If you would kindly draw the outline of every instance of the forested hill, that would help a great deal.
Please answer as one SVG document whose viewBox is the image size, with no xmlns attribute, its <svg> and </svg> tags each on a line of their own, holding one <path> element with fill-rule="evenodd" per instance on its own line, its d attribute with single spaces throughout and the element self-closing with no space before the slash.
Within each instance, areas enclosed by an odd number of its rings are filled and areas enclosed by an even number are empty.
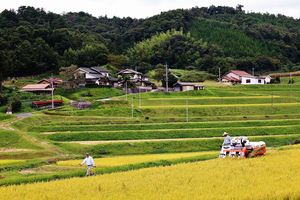
<svg viewBox="0 0 300 200">
<path fill-rule="evenodd" d="M 61 67 L 73 64 L 80 66 L 87 66 L 110 64 L 118 68 L 127 67 L 135 67 L 144 72 L 154 68 L 159 64 L 167 63 L 173 68 L 205 70 L 215 74 L 220 66 L 223 72 L 231 68 L 235 68 L 248 70 L 254 67 L 257 72 L 285 70 L 296 70 L 300 59 L 300 20 L 280 15 L 276 15 L 252 13 L 245 13 L 240 5 L 236 8 L 226 7 L 219 7 L 180 9 L 167 12 L 145 19 L 95 17 L 83 12 L 60 15 L 31 7 L 24 6 L 15 11 L 11 10 L 4 10 L 0 15 L 0 79 L 9 76 L 28 75 L 57 70 Z"/>
</svg>

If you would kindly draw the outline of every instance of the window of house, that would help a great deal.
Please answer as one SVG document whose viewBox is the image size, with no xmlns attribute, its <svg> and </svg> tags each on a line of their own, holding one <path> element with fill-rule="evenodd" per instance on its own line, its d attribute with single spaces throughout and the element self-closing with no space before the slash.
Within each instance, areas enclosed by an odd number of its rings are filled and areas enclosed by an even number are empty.
<svg viewBox="0 0 300 200">
<path fill-rule="evenodd" d="M 251 83 L 251 79 L 246 79 L 246 83 Z"/>
<path fill-rule="evenodd" d="M 259 79 L 258 82 L 259 83 L 263 82 Z"/>
</svg>

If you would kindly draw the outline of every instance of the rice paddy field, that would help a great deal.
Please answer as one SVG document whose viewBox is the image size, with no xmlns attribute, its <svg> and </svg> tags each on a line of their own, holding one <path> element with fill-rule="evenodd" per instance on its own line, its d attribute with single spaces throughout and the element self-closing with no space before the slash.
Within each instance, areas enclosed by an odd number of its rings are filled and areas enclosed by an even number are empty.
<svg viewBox="0 0 300 200">
<path fill-rule="evenodd" d="M 299 185 L 297 154 L 300 149 L 296 144 L 300 143 L 300 86 L 295 78 L 295 83 L 290 85 L 284 80 L 279 85 L 226 86 L 216 83 L 207 85 L 203 91 L 196 91 L 173 93 L 149 93 L 125 95 L 117 90 L 84 89 L 68 91 L 60 91 L 60 95 L 70 100 L 82 98 L 92 102 L 92 107 L 85 110 L 77 110 L 68 105 L 55 110 L 45 110 L 34 112 L 33 116 L 21 118 L 2 118 L 0 129 L 0 193 L 10 200 L 24 195 L 24 199 L 48 199 L 59 198 L 60 191 L 65 191 L 64 199 L 82 199 L 88 192 L 83 185 L 94 185 L 90 189 L 96 199 L 299 199 L 299 189 L 293 186 L 287 187 L 286 179 L 291 180 L 291 184 Z M 224 131 L 229 132 L 231 136 L 248 136 L 251 141 L 266 141 L 268 152 L 265 156 L 253 159 L 240 160 L 230 159 L 221 160 L 217 159 Z M 85 176 L 84 168 L 78 165 L 87 151 L 95 158 L 97 176 L 90 178 L 71 178 Z M 81 192 L 79 196 L 73 196 L 79 187 Z M 20 183 L 29 184 L 18 186 L 9 186 Z M 50 183 L 31 183 L 41 181 Z M 52 181 L 58 179 L 68 179 L 60 181 Z M 234 172 L 234 179 L 229 177 Z M 49 192 L 40 193 L 41 189 Z M 267 187 L 257 187 L 263 184 Z M 144 196 L 145 192 L 151 196 Z M 16 192 L 15 196 L 11 193 Z"/>
<path fill-rule="evenodd" d="M 88 195 L 90 199 L 196 199 L 300 199 L 300 173 L 299 169 L 300 165 L 299 158 L 300 150 L 298 145 L 297 148 L 276 150 L 270 151 L 267 156 L 258 158 L 237 160 L 233 159 L 215 159 L 196 163 L 180 164 L 173 166 L 144 169 L 128 172 L 117 173 L 89 178 L 76 178 L 46 183 L 26 184 L 28 185 L 1 187 L 0 189 L 1 197 L 5 199 L 85 199 Z"/>
</svg>

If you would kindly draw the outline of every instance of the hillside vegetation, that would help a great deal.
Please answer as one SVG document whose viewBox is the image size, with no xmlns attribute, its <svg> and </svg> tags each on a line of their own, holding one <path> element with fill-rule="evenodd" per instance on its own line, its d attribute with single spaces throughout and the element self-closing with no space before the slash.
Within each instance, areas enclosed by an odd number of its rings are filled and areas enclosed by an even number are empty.
<svg viewBox="0 0 300 200">
<path fill-rule="evenodd" d="M 156 65 L 168 62 L 171 68 L 196 69 L 217 74 L 218 67 L 222 67 L 222 73 L 231 68 L 250 70 L 255 66 L 256 72 L 280 70 L 296 70 L 295 64 L 300 62 L 300 25 L 299 20 L 281 15 L 260 14 L 256 13 L 245 13 L 241 8 L 219 7 L 180 9 L 167 12 L 145 19 L 95 17 L 83 12 L 59 15 L 36 8 L 23 6 L 16 10 L 4 10 L 0 15 L 0 64 L 1 68 L 0 81 L 9 76 L 20 76 L 38 74 L 50 71 L 56 71 L 61 67 L 73 64 L 88 67 L 110 63 L 119 69 L 126 67 L 136 67 L 143 72 L 153 69 Z M 172 30 L 178 30 L 167 37 L 161 37 Z M 158 38 L 154 44 L 153 37 Z"/>
</svg>

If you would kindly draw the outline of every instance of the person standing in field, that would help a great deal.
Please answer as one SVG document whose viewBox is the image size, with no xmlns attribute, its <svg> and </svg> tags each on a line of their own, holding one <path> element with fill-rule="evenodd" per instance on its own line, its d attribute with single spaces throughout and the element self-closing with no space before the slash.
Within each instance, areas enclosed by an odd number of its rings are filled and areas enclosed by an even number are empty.
<svg viewBox="0 0 300 200">
<path fill-rule="evenodd" d="M 86 153 L 86 157 L 85 158 L 80 165 L 83 166 L 85 163 L 86 167 L 87 165 L 86 176 L 90 176 L 93 175 L 91 172 L 92 167 L 96 167 L 95 166 L 93 158 L 88 154 L 90 153 Z"/>
</svg>

